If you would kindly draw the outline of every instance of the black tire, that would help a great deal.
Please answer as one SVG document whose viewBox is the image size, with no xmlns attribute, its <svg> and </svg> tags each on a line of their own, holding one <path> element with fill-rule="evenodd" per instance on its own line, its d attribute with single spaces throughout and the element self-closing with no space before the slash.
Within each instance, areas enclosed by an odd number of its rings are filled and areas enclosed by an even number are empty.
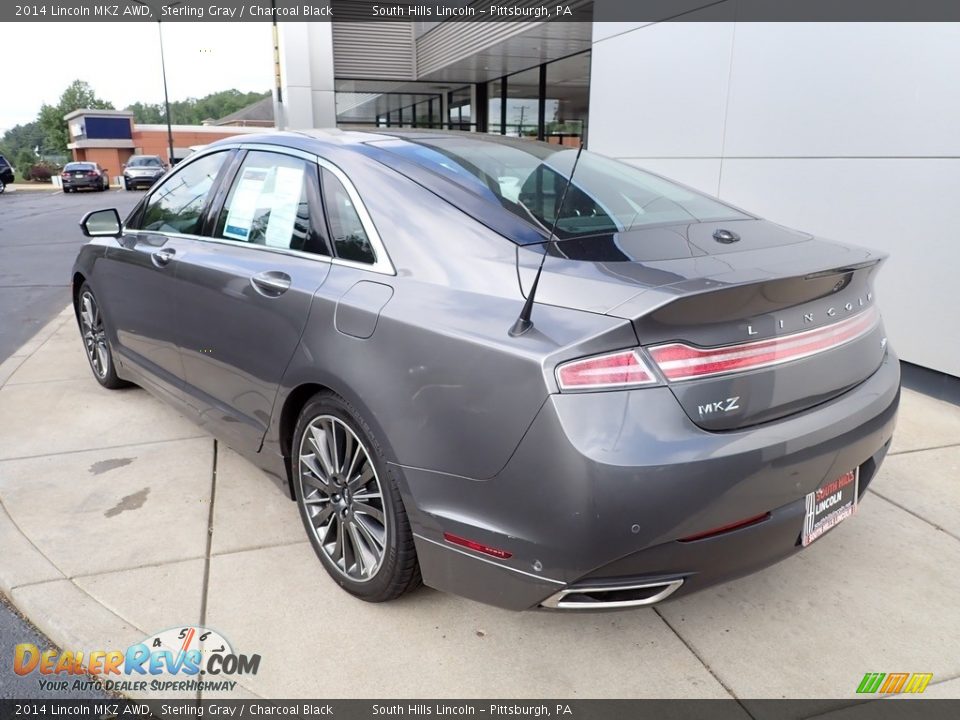
<svg viewBox="0 0 960 720">
<path fill-rule="evenodd" d="M 70 192 L 71 191 L 70 188 L 64 187 L 63 190 L 64 194 L 66 194 Z"/>
<path fill-rule="evenodd" d="M 4 192 L 6 187 L 6 183 L 2 180 L 0 180 L 0 195 Z"/>
<path fill-rule="evenodd" d="M 86 356 L 95 378 L 103 387 L 113 390 L 131 385 L 117 376 L 104 318 L 98 302 L 88 283 L 84 282 L 79 291 L 76 309 L 76 313 Z M 93 302 L 91 317 L 86 316 L 88 308 L 86 304 L 88 298 Z"/>
<path fill-rule="evenodd" d="M 292 448 L 293 481 L 298 508 L 310 542 L 327 572 L 344 590 L 365 601 L 380 602 L 392 600 L 419 587 L 422 581 L 411 529 L 393 471 L 385 461 L 380 443 L 359 412 L 340 396 L 330 392 L 320 392 L 302 408 L 295 430 Z M 334 448 L 331 467 L 337 468 L 327 481 L 312 473 L 300 458 L 304 449 L 318 449 L 313 439 L 320 430 L 317 423 L 333 428 Z M 364 572 L 364 548 L 377 552 L 379 548 L 370 539 L 384 540 L 376 569 L 365 580 L 355 576 Z M 316 530 L 313 519 L 326 513 L 334 515 L 327 528 Z M 341 544 L 353 548 L 349 556 L 356 561 L 349 565 L 347 550 L 341 549 L 343 568 L 333 558 Z M 344 471 L 351 458 L 351 451 L 366 458 L 350 469 Z M 361 508 L 380 511 L 384 521 L 378 530 L 377 519 Z M 370 467 L 374 470 L 371 479 L 362 480 L 369 472 L 360 469 Z M 350 445 L 345 429 L 349 429 L 355 444 Z M 325 530 L 326 549 L 319 535 Z M 310 454 L 318 464 L 318 451 Z M 352 494 L 363 495 L 363 500 L 353 499 Z M 305 441 L 304 436 L 309 429 L 312 436 Z M 329 490 L 319 490 L 318 481 Z M 328 539 L 330 535 L 336 535 L 336 540 Z M 338 444 L 337 428 L 341 431 Z M 363 546 L 357 551 L 357 541 Z"/>
</svg>

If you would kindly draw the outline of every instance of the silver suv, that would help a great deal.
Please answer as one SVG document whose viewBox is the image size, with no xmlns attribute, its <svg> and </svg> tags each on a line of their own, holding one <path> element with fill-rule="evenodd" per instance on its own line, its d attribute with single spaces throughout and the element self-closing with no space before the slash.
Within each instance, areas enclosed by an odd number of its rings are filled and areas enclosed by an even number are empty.
<svg viewBox="0 0 960 720">
<path fill-rule="evenodd" d="M 124 166 L 123 174 L 127 191 L 142 187 L 150 187 L 163 175 L 167 168 L 158 155 L 137 155 L 130 158 Z"/>
</svg>

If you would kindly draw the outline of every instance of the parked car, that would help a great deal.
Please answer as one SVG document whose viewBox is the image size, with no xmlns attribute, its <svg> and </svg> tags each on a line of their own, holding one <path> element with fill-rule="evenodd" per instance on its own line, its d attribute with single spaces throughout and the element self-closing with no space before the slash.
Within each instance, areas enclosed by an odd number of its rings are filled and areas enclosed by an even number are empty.
<svg viewBox="0 0 960 720">
<path fill-rule="evenodd" d="M 138 155 L 130 158 L 124 166 L 123 174 L 125 186 L 128 191 L 143 187 L 150 187 L 161 177 L 167 168 L 159 156 L 151 155 Z"/>
<path fill-rule="evenodd" d="M 14 183 L 14 171 L 12 167 L 3 155 L 0 155 L 0 193 L 4 192 L 6 188 L 6 185 Z"/>
<path fill-rule="evenodd" d="M 96 162 L 69 162 L 64 167 L 61 173 L 63 192 L 67 193 L 86 188 L 99 191 L 109 190 L 109 174 Z"/>
<path fill-rule="evenodd" d="M 856 511 L 890 446 L 899 399 L 899 364 L 887 341 L 873 287 L 883 254 L 798 233 L 629 165 L 576 149 L 488 135 L 387 130 L 382 132 L 280 133 L 220 141 L 186 159 L 152 189 L 122 223 L 116 209 L 88 213 L 81 225 L 92 241 L 79 250 L 72 281 L 74 304 L 91 369 L 106 389 L 133 382 L 158 395 L 278 479 L 296 501 L 308 537 L 327 572 L 341 588 L 367 601 L 389 601 L 421 583 L 506 608 L 601 609 L 647 605 L 757 570 L 799 551 Z M 824 579 L 810 574 L 811 595 Z"/>
</svg>

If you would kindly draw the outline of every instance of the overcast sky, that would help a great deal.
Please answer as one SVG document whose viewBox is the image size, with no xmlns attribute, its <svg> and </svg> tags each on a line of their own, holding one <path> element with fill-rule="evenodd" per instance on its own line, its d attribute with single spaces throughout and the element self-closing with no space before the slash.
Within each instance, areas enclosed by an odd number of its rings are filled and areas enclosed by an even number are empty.
<svg viewBox="0 0 960 720">
<path fill-rule="evenodd" d="M 34 120 L 42 103 L 55 104 L 64 90 L 74 79 L 86 80 L 99 97 L 111 102 L 118 110 L 135 101 L 161 103 L 163 98 L 157 22 L 61 23 L 9 23 L 3 34 L 3 65 L 0 74 L 0 134 L 13 126 Z M 265 91 L 271 89 L 273 79 L 270 22 L 217 23 L 203 22 L 172 22 L 162 24 L 170 100 L 181 100 L 232 88 L 242 91 Z"/>
</svg>

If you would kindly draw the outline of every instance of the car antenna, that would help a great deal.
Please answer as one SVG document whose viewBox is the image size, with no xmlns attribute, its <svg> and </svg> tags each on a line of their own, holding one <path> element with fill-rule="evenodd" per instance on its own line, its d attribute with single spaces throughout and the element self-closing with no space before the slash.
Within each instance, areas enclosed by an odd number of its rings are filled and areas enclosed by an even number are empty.
<svg viewBox="0 0 960 720">
<path fill-rule="evenodd" d="M 512 337 L 518 337 L 526 333 L 533 325 L 531 317 L 535 297 L 547 254 L 546 246 L 529 293 L 518 317 L 508 333 Z M 583 147 L 582 137 L 569 177 L 563 190 L 547 243 L 556 243 L 555 234 L 565 201 L 567 193 L 571 185 Z"/>
</svg>

